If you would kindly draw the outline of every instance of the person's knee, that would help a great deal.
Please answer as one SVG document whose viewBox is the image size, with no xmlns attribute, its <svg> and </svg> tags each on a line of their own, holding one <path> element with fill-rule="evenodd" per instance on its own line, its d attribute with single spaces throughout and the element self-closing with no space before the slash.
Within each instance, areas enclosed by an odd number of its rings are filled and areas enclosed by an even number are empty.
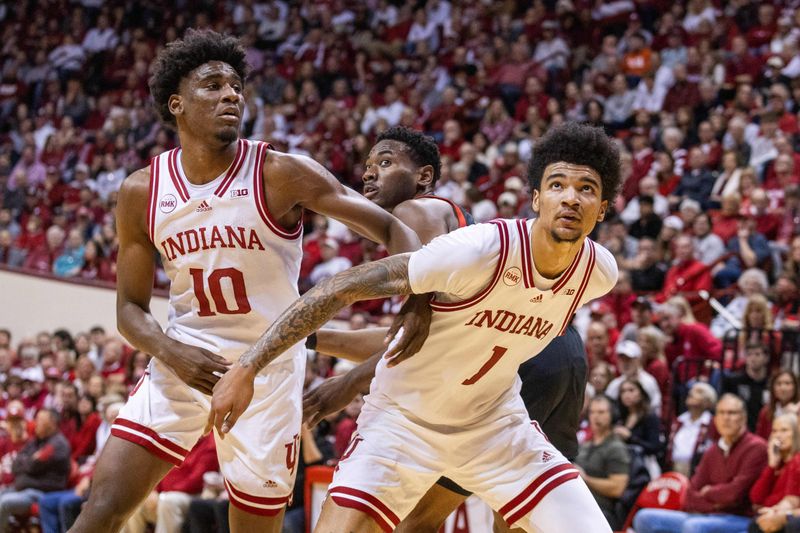
<svg viewBox="0 0 800 533">
<path fill-rule="evenodd" d="M 634 530 L 638 533 L 649 533 L 650 518 L 651 512 L 647 509 L 642 509 L 635 514 L 633 521 L 633 526 Z"/>
</svg>

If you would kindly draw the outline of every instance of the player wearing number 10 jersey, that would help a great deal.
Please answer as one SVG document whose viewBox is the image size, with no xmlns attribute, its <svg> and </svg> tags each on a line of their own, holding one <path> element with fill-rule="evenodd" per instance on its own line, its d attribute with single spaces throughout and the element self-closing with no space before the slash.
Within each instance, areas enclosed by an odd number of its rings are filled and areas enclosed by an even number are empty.
<svg viewBox="0 0 800 533">
<path fill-rule="evenodd" d="M 244 106 L 245 52 L 236 39 L 211 32 L 189 30 L 183 39 L 169 44 L 157 59 L 150 85 L 162 121 L 177 129 L 181 147 L 155 157 L 148 168 L 132 173 L 123 183 L 116 212 L 120 239 L 118 262 L 118 322 L 120 331 L 134 346 L 155 356 L 117 418 L 96 469 L 90 499 L 72 531 L 114 533 L 169 469 L 181 462 L 205 430 L 212 388 L 231 365 L 299 294 L 296 286 L 301 258 L 302 208 L 337 218 L 356 231 L 399 252 L 418 248 L 418 239 L 410 229 L 361 196 L 342 187 L 333 176 L 308 158 L 274 152 L 267 144 L 239 139 L 238 133 Z M 230 502 L 229 520 L 232 531 L 278 532 L 281 528 L 283 512 L 292 491 L 298 457 L 305 355 L 302 343 L 295 343 L 271 367 L 254 378 L 258 395 L 241 427 L 217 442 L 217 452 Z M 149 312 L 155 253 L 159 254 L 171 282 L 169 322 L 164 332 Z"/>
<path fill-rule="evenodd" d="M 610 528 L 578 471 L 550 444 L 529 416 L 520 396 L 519 364 L 541 351 L 555 337 L 564 332 L 576 308 L 608 292 L 616 284 L 617 268 L 612 254 L 587 238 L 613 201 L 620 179 L 618 150 L 600 128 L 570 123 L 550 130 L 534 147 L 529 171 L 535 220 L 500 220 L 459 229 L 436 238 L 416 253 L 398 255 L 347 270 L 316 286 L 288 308 L 257 343 L 243 355 L 215 388 L 210 415 L 221 430 L 234 429 L 238 416 L 247 416 L 253 376 L 295 342 L 320 326 L 340 308 L 354 301 L 397 294 L 436 293 L 429 336 L 416 356 L 392 368 L 381 359 L 358 421 L 358 430 L 339 464 L 315 531 L 391 532 L 439 477 L 444 475 L 493 506 L 510 526 L 547 533 L 610 533 Z"/>
</svg>

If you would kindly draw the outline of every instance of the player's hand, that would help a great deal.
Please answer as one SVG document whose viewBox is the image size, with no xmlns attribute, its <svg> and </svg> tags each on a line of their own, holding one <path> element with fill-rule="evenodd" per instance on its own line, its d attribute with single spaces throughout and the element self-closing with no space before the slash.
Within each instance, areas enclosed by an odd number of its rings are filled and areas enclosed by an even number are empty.
<svg viewBox="0 0 800 533">
<path fill-rule="evenodd" d="M 387 366 L 392 367 L 409 358 L 418 352 L 426 340 L 429 333 L 432 311 L 430 305 L 430 295 L 411 295 L 404 304 L 387 333 L 385 343 L 389 346 L 383 357 L 388 360 Z"/>
<path fill-rule="evenodd" d="M 345 408 L 357 395 L 358 391 L 349 386 L 344 376 L 337 376 L 325 380 L 321 385 L 305 394 L 303 398 L 303 420 L 309 427 L 313 427 L 327 416 L 338 412 Z"/>
<path fill-rule="evenodd" d="M 254 393 L 254 380 L 256 374 L 252 368 L 244 368 L 237 363 L 222 377 L 214 388 L 208 420 L 204 433 L 208 433 L 212 428 L 216 428 L 221 439 L 233 428 L 238 419 L 250 404 Z"/>
<path fill-rule="evenodd" d="M 165 353 L 160 359 L 185 383 L 191 387 L 210 396 L 214 387 L 218 381 L 229 369 L 231 363 L 222 357 L 207 350 L 175 341 L 168 346 Z"/>
</svg>

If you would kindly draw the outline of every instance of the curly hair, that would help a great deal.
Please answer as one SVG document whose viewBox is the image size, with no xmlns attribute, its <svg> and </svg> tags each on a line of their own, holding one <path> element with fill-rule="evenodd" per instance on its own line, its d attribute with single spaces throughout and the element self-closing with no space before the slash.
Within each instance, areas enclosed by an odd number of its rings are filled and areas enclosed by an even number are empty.
<svg viewBox="0 0 800 533">
<path fill-rule="evenodd" d="M 433 169 L 433 178 L 432 185 L 436 183 L 440 177 L 441 173 L 441 163 L 439 149 L 433 138 L 429 137 L 418 131 L 413 130 L 400 126 L 396 126 L 388 129 L 381 133 L 376 139 L 376 143 L 385 140 L 393 140 L 404 144 L 413 162 L 420 166 L 430 165 Z"/>
<path fill-rule="evenodd" d="M 573 122 L 568 122 L 560 126 L 550 129 L 534 147 L 528 170 L 528 178 L 531 192 L 540 189 L 545 168 L 549 165 L 558 162 L 565 162 L 577 165 L 587 166 L 595 170 L 600 176 L 602 184 L 602 200 L 612 201 L 615 197 L 621 182 L 620 167 L 620 155 L 617 147 L 601 128 Z"/>
<path fill-rule="evenodd" d="M 244 81 L 248 73 L 248 67 L 245 57 L 245 51 L 238 39 L 209 30 L 188 29 L 182 38 L 169 43 L 158 55 L 154 61 L 152 74 L 149 80 L 150 91 L 160 118 L 168 126 L 176 127 L 175 118 L 169 110 L 168 103 L 170 96 L 178 92 L 180 83 L 188 74 L 196 68 L 211 61 L 221 61 L 231 66 Z"/>
</svg>

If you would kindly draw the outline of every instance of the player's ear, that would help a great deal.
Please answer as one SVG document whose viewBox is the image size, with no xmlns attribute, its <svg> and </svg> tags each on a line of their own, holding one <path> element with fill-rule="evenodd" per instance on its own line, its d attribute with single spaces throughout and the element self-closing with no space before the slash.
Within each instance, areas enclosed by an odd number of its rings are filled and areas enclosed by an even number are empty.
<svg viewBox="0 0 800 533">
<path fill-rule="evenodd" d="M 168 108 L 171 114 L 175 116 L 180 115 L 183 111 L 183 103 L 182 98 L 179 94 L 174 94 L 169 97 L 168 103 Z"/>
<path fill-rule="evenodd" d="M 417 178 L 417 183 L 420 188 L 426 188 L 432 185 L 434 176 L 434 171 L 432 165 L 426 165 L 420 168 Z"/>
<path fill-rule="evenodd" d="M 607 210 L 608 206 L 608 202 L 609 201 L 605 200 L 601 202 L 600 210 L 598 214 L 597 221 L 597 222 L 601 222 L 604 220 Z"/>
<path fill-rule="evenodd" d="M 540 198 L 539 191 L 538 189 L 534 189 L 533 191 L 532 189 L 532 211 L 536 213 L 539 213 L 539 204 Z"/>
</svg>

